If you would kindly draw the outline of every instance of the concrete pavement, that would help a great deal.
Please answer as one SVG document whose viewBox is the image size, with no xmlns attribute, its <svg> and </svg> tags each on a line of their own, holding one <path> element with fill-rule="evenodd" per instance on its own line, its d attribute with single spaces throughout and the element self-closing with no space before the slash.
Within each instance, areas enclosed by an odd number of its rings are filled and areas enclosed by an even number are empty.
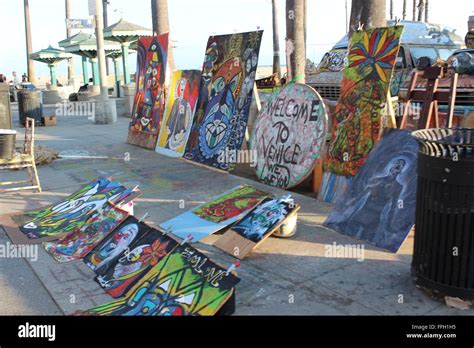
<svg viewBox="0 0 474 348">
<path fill-rule="evenodd" d="M 327 245 L 357 245 L 362 243 L 321 226 L 332 207 L 306 195 L 294 193 L 295 200 L 301 205 L 296 236 L 290 239 L 269 238 L 254 252 L 241 262 L 241 266 L 237 271 L 241 281 L 237 286 L 236 315 L 262 314 L 276 315 L 281 314 L 324 315 L 431 314 L 474 314 L 474 310 L 462 311 L 449 308 L 416 289 L 411 280 L 410 267 L 413 239 L 411 234 L 398 253 L 393 254 L 369 245 L 365 245 L 365 259 L 361 262 L 354 258 L 326 257 Z M 116 125 L 95 125 L 85 117 L 60 117 L 56 127 L 37 127 L 37 143 L 54 149 L 65 154 L 84 157 L 61 159 L 39 169 L 40 178 L 44 191 L 40 194 L 27 191 L 0 195 L 0 213 L 5 214 L 18 212 L 54 202 L 100 176 L 111 176 L 116 180 L 131 187 L 139 185 L 144 195 L 136 200 L 135 215 L 139 217 L 148 212 L 147 224 L 155 225 L 188 210 L 237 185 L 246 183 L 281 196 L 286 192 L 234 174 L 221 173 L 144 149 L 126 144 L 128 120 L 121 117 Z M 93 280 L 94 273 L 80 261 L 62 264 L 56 263 L 40 246 L 37 261 L 18 259 L 0 260 L 0 293 L 8 295 L 0 297 L 0 314 L 44 314 L 69 313 L 94 306 L 111 300 Z M 194 245 L 214 260 L 226 266 L 235 260 L 211 245 L 219 236 L 211 236 Z M 2 179 L 15 177 L 19 172 L 0 172 Z M 0 229 L 0 242 L 5 243 L 8 237 Z M 14 119 L 19 132 L 24 132 L 19 127 L 16 113 Z"/>
</svg>

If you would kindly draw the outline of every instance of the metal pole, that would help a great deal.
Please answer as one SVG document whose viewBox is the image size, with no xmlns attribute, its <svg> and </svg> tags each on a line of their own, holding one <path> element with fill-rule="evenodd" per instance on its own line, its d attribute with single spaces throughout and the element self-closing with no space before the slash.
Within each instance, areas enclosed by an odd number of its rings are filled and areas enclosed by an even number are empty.
<svg viewBox="0 0 474 348">
<path fill-rule="evenodd" d="M 102 12 L 103 14 L 102 4 L 102 0 L 95 0 L 95 5 L 96 11 L 95 15 L 96 29 L 97 51 L 98 64 L 99 68 L 99 79 L 102 99 L 108 99 L 108 90 L 106 68 L 106 62 L 104 46 L 103 29 L 103 19 Z"/>
<path fill-rule="evenodd" d="M 121 97 L 120 92 L 120 69 L 119 58 L 115 58 L 113 59 L 114 65 L 115 83 L 117 92 L 117 98 L 119 98 Z"/>
<path fill-rule="evenodd" d="M 30 59 L 30 55 L 32 52 L 32 39 L 30 22 L 29 7 L 29 0 L 24 0 L 24 6 L 25 28 L 26 43 L 27 59 L 27 71 L 28 79 L 32 84 L 36 83 L 36 77 L 35 73 L 34 60 Z"/>
<path fill-rule="evenodd" d="M 129 53 L 129 42 L 125 42 L 121 44 L 122 54 L 123 67 L 124 81 L 125 86 L 131 82 L 130 72 L 128 59 Z"/>
<path fill-rule="evenodd" d="M 68 80 L 74 79 L 74 62 L 72 57 L 70 58 L 68 58 Z M 66 19 L 70 19 L 70 2 L 69 0 L 65 0 L 65 5 Z M 67 38 L 70 38 L 71 36 L 71 30 L 68 25 L 68 23 L 66 24 L 67 26 Z"/>
</svg>

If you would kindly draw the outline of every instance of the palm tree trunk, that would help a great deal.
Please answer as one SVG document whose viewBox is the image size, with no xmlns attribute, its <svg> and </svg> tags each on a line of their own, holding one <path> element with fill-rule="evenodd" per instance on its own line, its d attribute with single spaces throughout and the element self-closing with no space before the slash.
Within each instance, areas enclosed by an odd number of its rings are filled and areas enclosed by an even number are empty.
<svg viewBox="0 0 474 348">
<path fill-rule="evenodd" d="M 425 0 L 425 22 L 428 22 L 429 8 L 429 0 Z"/>
<path fill-rule="evenodd" d="M 28 79 L 32 84 L 36 83 L 36 77 L 35 73 L 34 60 L 30 59 L 30 55 L 32 52 L 32 39 L 30 22 L 29 5 L 29 0 L 24 0 L 24 6 L 25 28 L 26 45 L 27 55 L 27 71 Z"/>
<path fill-rule="evenodd" d="M 305 83 L 305 69 L 306 57 L 305 46 L 304 23 L 304 0 L 286 0 L 286 53 L 287 59 L 288 79 L 298 83 Z"/>
<path fill-rule="evenodd" d="M 419 0 L 418 7 L 418 16 L 417 20 L 419 21 L 423 21 L 424 4 L 424 0 Z"/>
<path fill-rule="evenodd" d="M 278 13 L 277 0 L 272 0 L 272 19 L 273 41 L 273 73 L 277 73 L 279 78 L 281 77 L 280 51 L 279 42 L 279 34 L 278 17 Z"/>
<path fill-rule="evenodd" d="M 167 0 L 151 0 L 153 30 L 156 35 L 160 35 L 165 33 L 170 32 L 169 20 L 168 11 L 168 4 Z M 171 36 L 169 40 L 167 59 L 169 67 L 171 71 L 175 70 L 175 66 L 173 54 L 171 40 Z"/>
<path fill-rule="evenodd" d="M 413 0 L 413 5 L 412 14 L 413 12 L 412 20 L 415 21 L 416 19 L 416 0 Z"/>
<path fill-rule="evenodd" d="M 407 10 L 406 6 L 407 4 L 406 0 L 403 0 L 402 18 L 404 21 L 406 18 L 406 8 Z"/>
<path fill-rule="evenodd" d="M 350 34 L 358 28 L 359 24 L 363 25 L 363 29 L 382 27 L 386 26 L 386 6 L 385 1 L 375 0 L 352 0 L 352 5 L 350 21 Z"/>
<path fill-rule="evenodd" d="M 69 81 L 74 78 L 74 63 L 73 58 L 69 58 L 68 61 L 68 81 Z M 70 19 L 70 0 L 65 0 L 65 11 L 66 19 Z M 71 30 L 67 25 L 67 38 L 70 38 L 71 36 Z M 85 81 L 84 84 L 88 82 L 86 81 Z"/>
<path fill-rule="evenodd" d="M 393 0 L 390 0 L 390 7 L 389 11 L 391 12 L 389 12 L 390 16 L 390 20 L 393 20 Z"/>
</svg>

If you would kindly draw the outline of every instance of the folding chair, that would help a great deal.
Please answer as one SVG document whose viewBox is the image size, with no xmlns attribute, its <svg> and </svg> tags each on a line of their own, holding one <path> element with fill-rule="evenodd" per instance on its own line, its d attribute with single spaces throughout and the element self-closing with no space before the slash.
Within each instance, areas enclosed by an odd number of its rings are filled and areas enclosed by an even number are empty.
<svg viewBox="0 0 474 348">
<path fill-rule="evenodd" d="M 12 186 L 18 184 L 22 184 L 21 186 L 5 188 L 4 190 L 0 188 L 0 192 L 5 192 L 32 189 L 36 189 L 41 193 L 41 188 L 36 166 L 35 161 L 34 148 L 35 126 L 35 120 L 31 118 L 26 118 L 25 129 L 25 138 L 22 152 L 16 152 L 12 159 L 0 159 L 0 170 L 10 170 L 27 168 L 30 180 L 19 180 L 7 182 L 0 182 L 0 187 L 5 185 Z M 25 186 L 24 183 L 30 183 L 30 185 Z"/>
</svg>

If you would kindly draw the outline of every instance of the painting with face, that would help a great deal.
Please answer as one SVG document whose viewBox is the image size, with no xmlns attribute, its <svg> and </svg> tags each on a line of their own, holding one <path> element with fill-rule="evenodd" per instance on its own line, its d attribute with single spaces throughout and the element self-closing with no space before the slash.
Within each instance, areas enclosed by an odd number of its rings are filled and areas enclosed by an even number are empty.
<svg viewBox="0 0 474 348">
<path fill-rule="evenodd" d="M 173 73 L 171 82 L 162 126 L 160 127 L 160 131 L 156 148 L 156 152 L 173 157 L 181 157 L 184 151 L 191 127 L 196 106 L 199 90 L 199 85 L 201 78 L 201 72 L 197 70 L 180 70 Z"/>
<path fill-rule="evenodd" d="M 164 111 L 165 91 L 167 59 L 168 39 L 168 33 L 154 37 L 143 37 L 138 40 L 137 50 L 136 91 L 129 128 L 128 143 L 151 149 L 155 149 L 156 144 Z"/>
<path fill-rule="evenodd" d="M 94 215 L 103 210 L 104 206 L 109 202 L 118 204 L 131 196 L 132 191 L 120 184 L 105 178 L 102 178 L 90 183 L 75 193 L 60 202 L 45 208 L 27 212 L 13 217 L 14 221 L 19 224 L 19 230 L 31 239 L 38 239 L 45 237 L 71 232 L 76 229 L 83 227 Z"/>
<path fill-rule="evenodd" d="M 184 158 L 224 170 L 232 170 L 235 164 L 220 160 L 220 155 L 225 151 L 231 151 L 240 150 L 245 133 L 258 60 L 262 31 L 227 35 L 211 36 L 208 42 L 204 62 L 198 101 L 193 124 L 185 150 Z"/>
<path fill-rule="evenodd" d="M 97 274 L 105 274 L 116 261 L 124 251 L 129 250 L 129 246 L 136 240 L 142 236 L 145 232 L 149 230 L 149 227 L 139 221 L 135 218 L 131 216 L 125 220 L 111 233 L 105 238 L 84 258 L 84 262 Z"/>
<path fill-rule="evenodd" d="M 120 297 L 130 289 L 150 268 L 154 266 L 164 257 L 176 247 L 178 243 L 168 236 L 159 231 L 154 229 L 150 229 L 142 235 L 142 237 L 133 242 L 128 249 L 122 252 L 117 260 L 104 275 L 98 275 L 95 279 L 101 287 L 105 289 L 108 294 L 115 298 Z"/>
<path fill-rule="evenodd" d="M 179 246 L 160 261 L 121 299 L 90 309 L 79 314 L 85 315 L 114 316 L 181 316 L 186 315 L 207 316 L 214 315 L 231 296 L 235 286 L 240 281 L 236 276 L 217 265 L 195 249 L 186 244 Z"/>
<path fill-rule="evenodd" d="M 370 154 L 365 164 L 354 178 L 346 191 L 337 201 L 334 209 L 329 216 L 324 225 L 337 231 L 396 253 L 414 224 L 415 218 L 416 184 L 416 163 L 418 147 L 416 142 L 407 131 L 394 129 L 387 129 L 384 133 L 382 138 Z"/>
</svg>

